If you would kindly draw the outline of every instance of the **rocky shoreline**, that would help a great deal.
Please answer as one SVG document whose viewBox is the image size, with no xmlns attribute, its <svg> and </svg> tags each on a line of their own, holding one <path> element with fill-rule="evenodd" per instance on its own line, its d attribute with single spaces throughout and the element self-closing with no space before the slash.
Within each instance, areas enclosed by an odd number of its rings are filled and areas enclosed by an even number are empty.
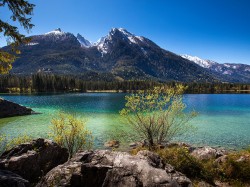
<svg viewBox="0 0 250 187">
<path fill-rule="evenodd" d="M 34 112 L 31 108 L 25 107 L 13 102 L 5 100 L 1 98 L 0 99 L 0 118 L 11 117 L 17 116 L 28 115 L 33 114 Z"/>
<path fill-rule="evenodd" d="M 214 158 L 218 158 L 228 153 L 230 151 L 226 149 L 221 147 L 201 146 L 195 146 L 188 144 L 184 142 L 173 142 L 171 143 L 167 143 L 158 145 L 157 148 L 160 149 L 176 147 L 182 147 L 187 149 L 191 154 L 193 156 L 198 159 L 203 160 Z M 131 143 L 128 145 L 130 150 L 136 149 L 142 147 L 147 147 L 147 142 L 144 140 L 140 141 Z M 111 140 L 104 143 L 104 147 L 105 147 L 108 149 L 119 148 L 120 146 L 120 142 L 116 140 Z"/>
<path fill-rule="evenodd" d="M 37 139 L 30 142 L 19 145 L 3 153 L 0 157 L 0 186 L 10 187 L 21 186 L 23 187 L 30 186 L 44 187 L 49 186 L 67 186 L 78 187 L 82 186 L 89 187 L 93 186 L 100 187 L 116 186 L 121 187 L 125 186 L 138 187 L 145 186 L 149 187 L 153 186 L 170 187 L 190 187 L 194 186 L 192 181 L 182 173 L 176 170 L 172 165 L 164 162 L 158 154 L 145 150 L 141 150 L 135 155 L 125 152 L 106 150 L 80 151 L 68 160 L 69 155 L 67 149 L 61 147 L 50 140 L 42 139 Z M 167 146 L 188 147 L 191 155 L 200 160 L 204 160 L 212 158 L 216 159 L 216 162 L 222 162 L 226 159 L 228 152 L 223 149 L 218 149 L 206 146 L 202 147 L 194 148 L 184 143 L 174 143 Z M 197 185 L 206 187 L 213 186 L 227 186 L 225 185 L 211 185 L 203 181 Z"/>
<path fill-rule="evenodd" d="M 177 171 L 170 165 L 164 164 L 158 155 L 149 151 L 140 151 L 137 155 L 133 156 L 126 152 L 118 152 L 107 150 L 83 151 L 78 152 L 74 157 L 67 161 L 69 155 L 68 154 L 67 149 L 62 148 L 50 140 L 42 139 L 38 139 L 31 142 L 19 145 L 10 150 L 3 153 L 0 158 L 0 184 L 7 186 L 25 186 L 36 185 L 37 187 L 56 186 L 97 186 L 95 187 L 104 186 L 186 186 L 191 187 L 192 185 L 191 180 L 181 173 Z"/>
</svg>

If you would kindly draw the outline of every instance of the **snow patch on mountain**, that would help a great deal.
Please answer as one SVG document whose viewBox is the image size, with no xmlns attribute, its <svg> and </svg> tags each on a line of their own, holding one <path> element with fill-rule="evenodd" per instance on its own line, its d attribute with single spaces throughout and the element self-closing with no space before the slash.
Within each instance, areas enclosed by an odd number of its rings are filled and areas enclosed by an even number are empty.
<svg viewBox="0 0 250 187">
<path fill-rule="evenodd" d="M 80 43 L 82 47 L 88 48 L 93 46 L 93 44 L 78 33 L 77 35 L 77 39 L 79 43 Z"/>
<path fill-rule="evenodd" d="M 134 36 L 128 36 L 129 41 L 132 43 L 137 44 L 137 41 L 136 41 Z"/>
<path fill-rule="evenodd" d="M 56 29 L 52 31 L 45 33 L 45 35 L 63 35 L 66 33 L 64 32 L 59 28 L 57 29 Z"/>
<path fill-rule="evenodd" d="M 231 75 L 233 72 L 229 70 L 224 71 L 222 74 L 227 75 Z"/>
<path fill-rule="evenodd" d="M 215 66 L 215 71 L 218 72 L 222 72 L 223 71 L 222 66 L 217 66 L 216 68 Z"/>
<path fill-rule="evenodd" d="M 182 55 L 180 56 L 195 63 L 204 68 L 209 68 L 213 65 L 217 63 L 209 60 L 204 60 L 196 56 L 192 56 L 188 55 L 184 54 L 186 55 Z"/>
<path fill-rule="evenodd" d="M 121 28 L 118 28 L 118 30 L 126 37 L 124 38 L 128 38 L 128 39 L 131 43 L 138 44 L 137 39 L 136 41 L 137 37 L 135 35 L 129 32 L 125 29 Z M 112 29 L 112 31 L 115 31 L 117 29 Z"/>
<path fill-rule="evenodd" d="M 145 42 L 144 38 L 140 36 L 137 36 L 129 32 L 125 29 L 121 28 L 117 29 L 126 37 L 128 38 L 130 42 L 135 44 L 139 44 L 139 42 Z"/>
<path fill-rule="evenodd" d="M 233 69 L 237 69 L 241 67 L 241 65 L 237 64 L 232 64 L 226 63 L 222 65 L 225 66 L 225 67 Z"/>
<path fill-rule="evenodd" d="M 110 38 L 110 36 L 104 36 L 106 37 L 101 37 L 98 41 L 93 44 L 93 46 L 96 46 L 99 52 L 100 51 L 101 53 L 103 58 L 103 55 L 108 53 L 108 43 L 107 43 Z"/>
<path fill-rule="evenodd" d="M 40 44 L 36 42 L 31 42 L 25 45 L 28 46 L 32 46 Z"/>
<path fill-rule="evenodd" d="M 142 42 L 145 42 L 144 37 L 138 36 L 134 36 Z"/>
<path fill-rule="evenodd" d="M 250 66 L 245 64 L 235 64 L 227 63 L 221 64 L 213 61 L 200 59 L 199 57 L 194 57 L 187 55 L 181 55 L 182 57 L 194 62 L 202 67 L 207 68 L 212 71 L 223 75 L 236 77 L 237 78 L 244 82 L 244 81 L 249 79 L 250 75 Z"/>
</svg>

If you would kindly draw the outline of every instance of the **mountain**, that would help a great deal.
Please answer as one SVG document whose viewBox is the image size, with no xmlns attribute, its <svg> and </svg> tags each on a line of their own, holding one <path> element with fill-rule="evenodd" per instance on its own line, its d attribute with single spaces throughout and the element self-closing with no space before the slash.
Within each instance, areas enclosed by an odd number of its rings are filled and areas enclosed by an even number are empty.
<svg viewBox="0 0 250 187">
<path fill-rule="evenodd" d="M 111 70 L 112 74 L 123 79 L 152 79 L 165 80 L 172 81 L 170 80 L 183 81 L 211 81 L 216 80 L 207 71 L 193 63 L 182 58 L 178 55 L 163 49 L 150 40 L 144 37 L 132 34 L 125 29 L 119 28 L 120 29 L 115 28 L 110 31 L 108 35 L 100 39 L 95 45 L 97 49 L 101 54 L 99 61 L 99 66 L 103 70 Z"/>
<path fill-rule="evenodd" d="M 150 40 L 141 36 L 137 36 L 122 28 L 112 28 L 108 34 L 100 39 L 96 42 L 92 43 L 79 34 L 75 35 L 68 32 L 63 32 L 60 28 L 44 34 L 32 36 L 29 44 L 20 46 L 21 53 L 13 64 L 13 68 L 11 73 L 28 75 L 39 72 L 74 75 L 85 79 L 106 80 L 126 80 L 141 79 L 145 80 L 150 79 L 164 81 L 200 82 L 213 82 L 217 81 L 232 82 L 240 82 L 230 77 L 217 72 L 211 71 L 210 69 L 202 67 L 189 59 L 184 58 L 174 53 L 161 48 L 156 44 Z M 10 50 L 9 45 L 3 50 Z"/>
<path fill-rule="evenodd" d="M 250 81 L 250 65 L 243 64 L 227 63 L 221 64 L 217 62 L 209 60 L 204 60 L 198 57 L 194 56 L 195 57 L 188 55 L 181 55 L 182 57 L 194 62 L 195 63 L 204 68 L 208 69 L 214 73 L 216 73 L 226 77 L 229 79 L 233 79 L 232 83 L 233 82 L 244 82 L 249 83 Z"/>
<path fill-rule="evenodd" d="M 184 55 L 182 55 L 180 56 L 193 62 L 194 62 L 200 66 L 204 68 L 209 68 L 214 65 L 217 64 L 219 64 L 213 61 L 208 60 L 204 60 L 196 56 Z"/>
<path fill-rule="evenodd" d="M 77 36 L 77 38 L 79 42 L 81 45 L 81 47 L 86 47 L 87 48 L 92 47 L 92 43 L 86 39 L 78 33 Z"/>
</svg>

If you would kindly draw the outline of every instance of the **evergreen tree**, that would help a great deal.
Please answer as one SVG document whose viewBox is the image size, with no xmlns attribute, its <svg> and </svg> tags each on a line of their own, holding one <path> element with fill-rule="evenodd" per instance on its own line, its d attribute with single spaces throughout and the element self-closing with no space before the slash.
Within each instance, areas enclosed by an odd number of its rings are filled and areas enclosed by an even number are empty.
<svg viewBox="0 0 250 187">
<path fill-rule="evenodd" d="M 10 20 L 14 22 L 19 22 L 22 28 L 23 28 L 28 32 L 34 26 L 31 22 L 31 16 L 35 5 L 28 2 L 29 1 L 23 0 L 0 0 L 0 7 L 4 7 L 7 6 L 9 10 L 10 10 L 12 14 L 11 15 Z M 20 44 L 28 42 L 24 35 L 20 33 L 18 27 L 12 25 L 7 22 L 0 20 L 0 33 L 2 33 L 7 39 L 7 43 L 11 45 L 14 53 L 19 54 L 20 52 L 17 48 Z M 12 67 L 12 63 L 16 58 L 14 55 L 2 50 L 0 50 L 0 74 L 3 74 L 8 72 Z"/>
</svg>

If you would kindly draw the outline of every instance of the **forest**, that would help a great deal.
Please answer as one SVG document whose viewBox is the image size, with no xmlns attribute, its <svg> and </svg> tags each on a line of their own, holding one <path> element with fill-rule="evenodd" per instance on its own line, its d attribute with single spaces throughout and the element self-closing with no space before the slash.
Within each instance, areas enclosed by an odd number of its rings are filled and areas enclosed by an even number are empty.
<svg viewBox="0 0 250 187">
<path fill-rule="evenodd" d="M 186 93 L 250 93 L 250 84 L 230 83 L 198 83 L 194 82 L 192 83 L 170 82 L 160 82 L 148 80 L 141 80 L 119 81 L 93 81 L 85 80 L 72 76 L 67 76 L 48 74 L 38 73 L 31 76 L 5 75 L 0 76 L 0 93 L 27 93 L 50 92 L 85 92 L 98 91 L 127 92 L 134 92 L 138 90 L 146 90 L 152 88 L 156 86 L 163 85 L 167 87 L 171 87 L 181 83 L 185 86 L 187 86 Z"/>
</svg>

